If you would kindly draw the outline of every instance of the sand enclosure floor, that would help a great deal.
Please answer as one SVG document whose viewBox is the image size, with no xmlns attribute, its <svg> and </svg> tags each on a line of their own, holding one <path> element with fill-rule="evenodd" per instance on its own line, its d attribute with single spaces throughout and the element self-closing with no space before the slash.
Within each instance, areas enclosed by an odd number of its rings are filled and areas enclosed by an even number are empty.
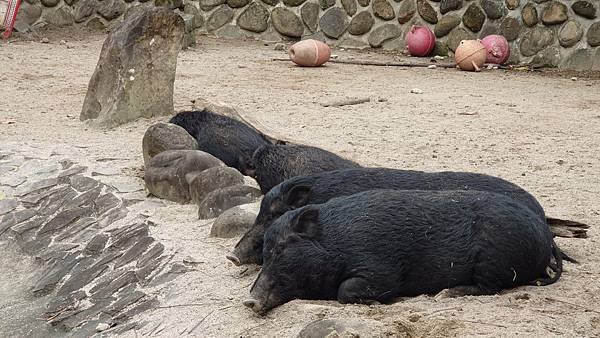
<svg viewBox="0 0 600 338">
<path fill-rule="evenodd" d="M 162 300 L 161 308 L 144 313 L 137 319 L 148 324 L 129 335 L 150 334 L 165 336 L 188 334 L 199 336 L 294 336 L 308 323 L 321 318 L 349 318 L 371 320 L 391 336 L 600 336 L 600 247 L 598 226 L 600 218 L 600 81 L 593 77 L 573 80 L 568 76 L 552 76 L 496 70 L 473 74 L 450 69 L 374 67 L 334 64 L 319 68 L 296 68 L 289 63 L 268 61 L 274 57 L 285 57 L 285 53 L 256 42 L 218 41 L 204 37 L 195 48 L 180 53 L 174 94 L 176 110 L 190 108 L 192 99 L 200 98 L 227 103 L 281 134 L 300 142 L 322 147 L 366 165 L 421 170 L 464 170 L 496 175 L 523 186 L 538 198 L 548 215 L 590 223 L 589 239 L 557 239 L 560 246 L 582 264 L 565 264 L 564 274 L 558 283 L 545 287 L 521 287 L 499 295 L 438 300 L 428 296 L 408 298 L 391 305 L 370 306 L 342 305 L 335 302 L 295 300 L 278 308 L 262 319 L 241 305 L 258 271 L 257 266 L 235 267 L 224 257 L 237 240 L 208 238 L 210 223 L 196 220 L 196 206 L 169 203 L 150 212 L 156 224 L 151 235 L 177 252 L 173 261 L 194 258 L 194 270 L 153 291 Z M 74 147 L 72 159 L 98 160 L 105 166 L 109 163 L 131 175 L 138 175 L 142 166 L 141 138 L 149 124 L 167 119 L 140 120 L 106 132 L 86 127 L 78 118 L 91 74 L 95 67 L 104 35 L 61 36 L 48 34 L 49 44 L 24 39 L 0 44 L 0 142 L 23 142 L 55 148 L 68 144 Z M 372 101 L 357 105 L 324 108 L 319 103 L 351 97 L 369 97 Z M 340 58 L 391 60 L 390 55 L 336 51 Z M 422 89 L 422 94 L 410 94 L 412 88 Z"/>
</svg>

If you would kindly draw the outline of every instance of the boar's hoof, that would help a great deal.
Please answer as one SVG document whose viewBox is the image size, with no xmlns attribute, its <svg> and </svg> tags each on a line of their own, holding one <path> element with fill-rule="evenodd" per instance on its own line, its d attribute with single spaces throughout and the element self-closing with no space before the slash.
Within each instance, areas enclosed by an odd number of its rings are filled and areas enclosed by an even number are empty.
<svg viewBox="0 0 600 338">
<path fill-rule="evenodd" d="M 226 254 L 226 258 L 230 260 L 234 265 L 239 266 L 241 265 L 241 263 L 238 257 L 232 254 L 228 254 L 227 256 Z M 246 305 L 245 303 L 244 301 L 244 305 Z"/>
</svg>

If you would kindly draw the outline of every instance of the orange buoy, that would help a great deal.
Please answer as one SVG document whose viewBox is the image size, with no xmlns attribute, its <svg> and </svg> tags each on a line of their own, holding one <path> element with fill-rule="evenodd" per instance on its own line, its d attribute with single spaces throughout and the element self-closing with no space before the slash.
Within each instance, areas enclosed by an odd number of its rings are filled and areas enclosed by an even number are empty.
<svg viewBox="0 0 600 338">
<path fill-rule="evenodd" d="M 472 71 L 479 71 L 484 64 L 486 60 L 487 52 L 486 47 L 478 40 L 462 40 L 457 48 L 455 52 L 455 57 L 456 63 L 459 68 L 463 70 Z"/>
<path fill-rule="evenodd" d="M 289 48 L 289 55 L 291 60 L 298 65 L 303 66 L 310 66 L 312 67 L 321 65 L 328 61 L 331 55 L 331 50 L 329 46 L 323 42 L 311 39 L 307 39 L 296 43 Z"/>
</svg>

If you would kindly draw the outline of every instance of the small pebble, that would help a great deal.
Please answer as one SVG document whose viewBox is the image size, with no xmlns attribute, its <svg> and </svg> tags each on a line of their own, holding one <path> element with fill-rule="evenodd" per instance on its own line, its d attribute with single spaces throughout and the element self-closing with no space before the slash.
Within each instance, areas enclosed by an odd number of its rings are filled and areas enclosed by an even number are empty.
<svg viewBox="0 0 600 338">
<path fill-rule="evenodd" d="M 41 39 L 41 42 L 44 43 L 49 43 L 49 39 L 45 37 Z"/>
<path fill-rule="evenodd" d="M 386 102 L 389 100 L 386 98 L 380 97 L 376 100 L 379 102 Z"/>
<path fill-rule="evenodd" d="M 243 65 L 237 65 L 238 68 L 247 68 L 247 66 Z"/>
<path fill-rule="evenodd" d="M 66 41 L 64 40 L 60 40 L 60 44 L 63 45 L 67 44 L 66 43 Z"/>
<path fill-rule="evenodd" d="M 417 88 L 414 88 L 410 90 L 410 93 L 417 94 L 422 94 L 423 92 L 422 90 Z"/>
<path fill-rule="evenodd" d="M 338 57 L 339 56 L 334 54 L 330 56 L 330 59 L 337 59 Z"/>
<path fill-rule="evenodd" d="M 435 69 L 438 67 L 435 65 L 430 65 L 426 68 L 431 69 Z"/>
<path fill-rule="evenodd" d="M 434 55 L 434 59 L 437 60 L 443 60 L 446 58 L 443 56 L 436 55 L 435 57 Z"/>
<path fill-rule="evenodd" d="M 281 43 L 276 43 L 274 47 L 274 50 L 279 51 L 284 51 L 286 48 L 285 44 Z"/>
<path fill-rule="evenodd" d="M 579 79 L 576 77 L 572 77 L 571 79 L 572 81 L 576 81 Z"/>
<path fill-rule="evenodd" d="M 111 326 L 106 323 L 99 323 L 96 328 L 96 331 L 101 332 L 106 330 L 110 328 L 110 327 Z"/>
</svg>

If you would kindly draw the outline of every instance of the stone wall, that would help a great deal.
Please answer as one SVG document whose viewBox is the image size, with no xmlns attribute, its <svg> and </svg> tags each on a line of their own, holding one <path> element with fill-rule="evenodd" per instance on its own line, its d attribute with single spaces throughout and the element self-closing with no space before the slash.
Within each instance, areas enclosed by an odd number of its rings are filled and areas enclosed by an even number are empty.
<svg viewBox="0 0 600 338">
<path fill-rule="evenodd" d="M 179 12 L 185 19 L 188 32 L 195 34 L 209 34 L 224 38 L 250 37 L 269 42 L 313 38 L 325 41 L 332 45 L 348 48 L 382 48 L 388 50 L 401 50 L 405 48 L 404 37 L 413 24 L 426 25 L 435 32 L 438 42 L 434 53 L 442 55 L 451 54 L 462 39 L 481 38 L 490 34 L 502 34 L 511 42 L 511 63 L 522 63 L 582 70 L 600 69 L 600 0 L 443 0 L 439 1 L 417 0 L 161 0 L 154 0 L 155 5 L 168 6 Z M 108 0 L 24 0 L 17 26 L 21 30 L 48 24 L 60 26 L 79 24 L 94 28 L 110 27 L 121 18 L 127 7 L 138 4 L 138 1 Z"/>
</svg>

